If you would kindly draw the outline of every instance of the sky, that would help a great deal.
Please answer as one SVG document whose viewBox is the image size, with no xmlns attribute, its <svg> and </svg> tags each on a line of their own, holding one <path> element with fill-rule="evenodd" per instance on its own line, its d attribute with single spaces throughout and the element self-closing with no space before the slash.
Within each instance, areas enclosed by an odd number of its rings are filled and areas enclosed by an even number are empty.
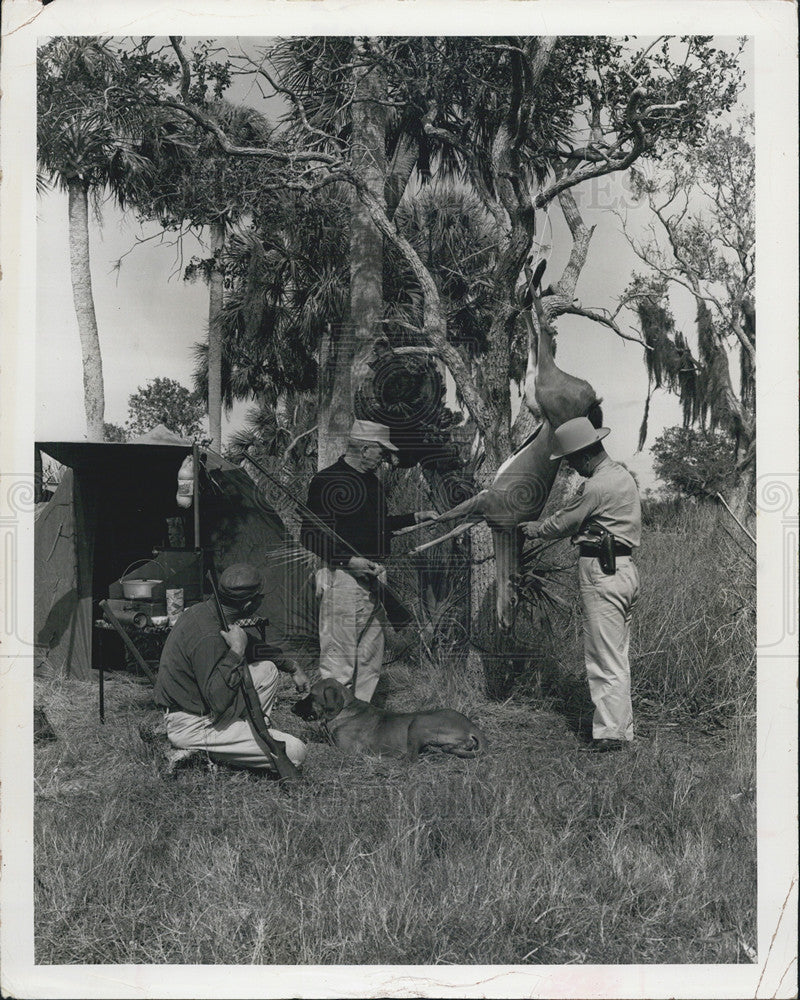
<svg viewBox="0 0 800 1000">
<path fill-rule="evenodd" d="M 192 254 L 206 255 L 203 247 L 192 235 L 185 238 L 181 249 L 174 244 L 174 234 L 161 234 L 155 225 L 142 226 L 107 202 L 99 215 L 89 219 L 93 287 L 104 369 L 107 422 L 125 424 L 129 396 L 154 377 L 170 377 L 189 387 L 194 363 L 192 347 L 207 336 L 208 289 L 202 282 L 186 283 L 181 275 Z M 37 260 L 36 435 L 39 440 L 79 440 L 85 437 L 80 346 L 70 284 L 66 193 L 53 189 L 39 199 L 37 209 Z M 657 487 L 648 449 L 663 428 L 681 422 L 678 399 L 658 390 L 651 400 L 648 440 L 642 453 L 635 451 L 648 387 L 641 345 L 622 340 L 610 330 L 579 317 L 563 316 L 556 321 L 559 367 L 591 382 L 603 402 L 605 424 L 611 428 L 606 450 L 636 473 L 642 489 Z M 626 214 L 631 231 L 641 230 L 648 222 L 648 210 L 632 202 L 624 176 L 611 175 L 573 189 L 587 225 L 596 225 L 587 261 L 576 290 L 583 307 L 613 309 L 638 263 L 623 234 L 615 211 Z M 537 236 L 549 261 L 545 280 L 557 278 L 570 250 L 569 234 L 555 202 L 549 212 L 539 214 Z M 242 425 L 250 403 L 237 403 L 223 424 L 223 440 Z M 264 106 L 257 91 L 239 80 L 231 98 Z M 672 303 L 677 318 L 691 326 L 693 307 L 679 293 Z M 623 330 L 636 335 L 630 314 L 626 322 L 623 313 L 619 321 Z M 742 98 L 743 110 L 753 107 L 750 84 Z M 752 52 L 746 51 L 747 80 L 752 81 Z"/>
</svg>

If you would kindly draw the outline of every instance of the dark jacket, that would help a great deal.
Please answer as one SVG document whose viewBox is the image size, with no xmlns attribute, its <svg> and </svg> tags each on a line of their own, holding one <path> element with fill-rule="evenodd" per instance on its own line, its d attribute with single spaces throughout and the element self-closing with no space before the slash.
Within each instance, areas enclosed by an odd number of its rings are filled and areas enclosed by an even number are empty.
<svg viewBox="0 0 800 1000">
<path fill-rule="evenodd" d="M 348 464 L 342 455 L 337 462 L 316 474 L 310 482 L 307 505 L 318 518 L 353 548 L 335 543 L 308 517 L 304 518 L 301 530 L 302 543 L 332 567 L 346 565 L 355 550 L 360 556 L 382 562 L 389 556 L 391 533 L 414 523 L 414 514 L 388 515 L 383 485 L 373 472 L 360 472 Z"/>
</svg>

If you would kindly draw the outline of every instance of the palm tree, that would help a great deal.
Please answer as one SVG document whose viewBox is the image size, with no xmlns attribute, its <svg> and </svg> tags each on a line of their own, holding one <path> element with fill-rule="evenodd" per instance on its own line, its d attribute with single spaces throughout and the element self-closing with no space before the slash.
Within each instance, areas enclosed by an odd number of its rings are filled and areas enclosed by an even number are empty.
<svg viewBox="0 0 800 1000">
<path fill-rule="evenodd" d="M 339 327 L 346 310 L 348 284 L 346 207 L 329 188 L 314 198 L 302 198 L 290 193 L 263 195 L 253 207 L 253 221 L 232 231 L 220 261 L 227 291 L 219 327 L 222 336 L 221 395 L 226 410 L 237 400 L 254 399 L 264 411 L 275 415 L 283 405 L 294 411 L 292 399 L 317 396 L 319 346 L 329 327 Z M 198 393 L 208 393 L 208 344 L 197 343 L 194 381 Z"/>
<path fill-rule="evenodd" d="M 199 232 L 208 231 L 209 257 L 203 261 L 193 260 L 186 272 L 187 279 L 202 276 L 209 286 L 208 343 L 202 354 L 205 366 L 203 383 L 208 403 L 209 433 L 213 448 L 220 450 L 223 400 L 223 355 L 224 257 L 228 239 L 234 227 L 251 212 L 258 199 L 260 166 L 250 161 L 234 160 L 220 151 L 215 140 L 199 127 L 185 127 L 183 139 L 193 148 L 191 157 L 163 148 L 160 156 L 156 157 L 146 190 L 142 190 L 135 206 L 141 219 L 156 219 L 164 228 L 179 231 L 187 226 Z M 205 112 L 238 142 L 255 146 L 266 143 L 272 134 L 269 122 L 253 108 L 234 105 L 221 98 L 201 102 Z"/>
<path fill-rule="evenodd" d="M 65 37 L 51 40 L 38 51 L 37 132 L 39 168 L 44 179 L 56 184 L 68 193 L 69 247 L 73 298 L 82 349 L 84 398 L 88 437 L 92 440 L 104 440 L 104 390 L 102 360 L 92 288 L 88 218 L 90 194 L 97 199 L 108 189 L 121 206 L 125 205 L 148 165 L 133 137 L 120 135 L 104 107 L 104 95 L 113 81 L 117 62 L 108 40 L 95 37 Z"/>
</svg>

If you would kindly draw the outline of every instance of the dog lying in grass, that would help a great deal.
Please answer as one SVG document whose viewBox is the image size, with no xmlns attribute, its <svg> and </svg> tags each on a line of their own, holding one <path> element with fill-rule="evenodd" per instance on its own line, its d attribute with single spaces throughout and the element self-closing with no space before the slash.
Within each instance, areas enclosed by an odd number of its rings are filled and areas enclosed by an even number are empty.
<svg viewBox="0 0 800 1000">
<path fill-rule="evenodd" d="M 305 721 L 323 721 L 335 746 L 347 751 L 402 756 L 409 761 L 415 761 L 423 749 L 437 748 L 460 757 L 474 757 L 488 746 L 487 739 L 478 727 L 461 713 L 448 709 L 403 713 L 385 711 L 354 697 L 351 691 L 335 679 L 325 678 L 314 683 L 308 696 L 296 703 L 291 711 Z"/>
</svg>

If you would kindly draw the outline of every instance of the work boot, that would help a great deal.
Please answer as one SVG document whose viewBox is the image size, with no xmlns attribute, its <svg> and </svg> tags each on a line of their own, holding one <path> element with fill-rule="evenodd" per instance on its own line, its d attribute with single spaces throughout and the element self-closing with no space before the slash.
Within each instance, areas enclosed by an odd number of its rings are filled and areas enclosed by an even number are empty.
<svg viewBox="0 0 800 1000">
<path fill-rule="evenodd" d="M 198 769 L 202 772 L 213 774 L 218 773 L 219 767 L 206 752 L 198 749 L 185 749 L 170 747 L 165 750 L 166 776 L 171 777 L 177 777 L 178 773 L 189 770 Z"/>
</svg>

